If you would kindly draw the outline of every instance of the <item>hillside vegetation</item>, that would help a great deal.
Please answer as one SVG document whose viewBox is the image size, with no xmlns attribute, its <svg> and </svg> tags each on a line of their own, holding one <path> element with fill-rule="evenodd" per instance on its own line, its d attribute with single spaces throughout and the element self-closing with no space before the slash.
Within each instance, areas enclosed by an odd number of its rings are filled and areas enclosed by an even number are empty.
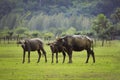
<svg viewBox="0 0 120 80">
<path fill-rule="evenodd" d="M 13 32 L 13 35 L 17 35 L 17 34 L 23 37 L 27 37 L 31 36 L 34 37 L 38 37 L 42 35 L 48 37 L 52 37 L 57 35 L 76 34 L 88 34 L 86 33 L 97 34 L 93 31 L 96 30 L 91 28 L 97 26 L 95 25 L 104 24 L 103 22 L 101 23 L 98 22 L 98 23 L 94 25 L 95 19 L 96 21 L 96 17 L 99 17 L 100 14 L 103 14 L 103 18 L 105 15 L 106 20 L 104 20 L 109 22 L 105 24 L 111 23 L 108 25 L 113 27 L 116 29 L 110 28 L 110 29 L 114 30 L 113 33 L 117 36 L 120 32 L 119 24 L 120 20 L 120 14 L 119 16 L 120 10 L 119 8 L 120 6 L 119 4 L 120 2 L 119 0 L 76 0 L 1 0 L 0 3 L 0 30 L 2 35 L 0 37 L 7 36 L 11 35 L 9 33 Z M 104 34 L 109 31 L 109 30 L 105 32 L 104 33 Z M 97 19 L 101 19 L 99 18 L 97 18 Z"/>
</svg>

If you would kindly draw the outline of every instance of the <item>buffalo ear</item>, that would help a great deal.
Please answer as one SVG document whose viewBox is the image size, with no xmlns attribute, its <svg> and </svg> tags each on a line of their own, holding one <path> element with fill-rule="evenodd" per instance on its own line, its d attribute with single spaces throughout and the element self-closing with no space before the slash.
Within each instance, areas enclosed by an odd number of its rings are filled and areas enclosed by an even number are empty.
<svg viewBox="0 0 120 80">
<path fill-rule="evenodd" d="M 58 42 L 63 42 L 64 44 L 65 40 L 62 38 L 57 39 Z"/>
<path fill-rule="evenodd" d="M 23 40 L 21 40 L 16 43 L 18 44 L 24 44 L 26 42 Z"/>
<path fill-rule="evenodd" d="M 24 44 L 28 45 L 29 44 L 29 40 L 25 40 L 24 43 Z"/>
<path fill-rule="evenodd" d="M 20 41 L 22 42 L 23 45 L 25 42 L 25 40 Z"/>
<path fill-rule="evenodd" d="M 65 41 L 63 38 L 62 40 L 63 44 Z"/>
</svg>

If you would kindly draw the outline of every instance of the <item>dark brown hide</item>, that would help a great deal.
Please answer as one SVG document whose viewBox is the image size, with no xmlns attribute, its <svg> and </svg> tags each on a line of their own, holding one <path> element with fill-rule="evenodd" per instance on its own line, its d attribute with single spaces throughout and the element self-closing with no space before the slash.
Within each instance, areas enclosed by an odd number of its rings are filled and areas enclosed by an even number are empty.
<svg viewBox="0 0 120 80">
<path fill-rule="evenodd" d="M 56 63 L 58 63 L 58 53 L 62 52 L 63 56 L 63 62 L 64 64 L 66 54 L 65 53 L 64 48 L 63 47 L 56 44 L 56 42 L 54 42 L 46 44 L 49 45 L 52 53 L 52 62 L 51 63 L 55 62 L 54 61 L 54 53 L 56 53 Z"/>
<path fill-rule="evenodd" d="M 39 63 L 41 56 L 41 50 L 45 57 L 45 62 L 47 62 L 46 52 L 43 47 L 43 42 L 40 40 L 42 39 L 36 38 L 33 39 L 27 39 L 23 41 L 17 42 L 20 43 L 23 49 L 23 64 L 25 61 L 25 53 L 27 50 L 28 54 L 28 64 L 30 61 L 30 51 L 37 51 L 39 56 L 38 59 L 37 63 L 38 61 Z"/>
<path fill-rule="evenodd" d="M 67 36 L 60 38 L 56 41 L 58 45 L 59 43 L 60 46 L 64 46 L 66 49 L 67 54 L 68 52 L 69 58 L 69 63 L 72 63 L 72 51 L 79 51 L 86 50 L 87 52 L 87 58 L 86 63 L 88 63 L 89 57 L 91 54 L 93 58 L 93 62 L 95 63 L 95 58 L 93 48 L 93 40 L 90 38 L 84 35 L 74 35 L 72 36 Z"/>
</svg>

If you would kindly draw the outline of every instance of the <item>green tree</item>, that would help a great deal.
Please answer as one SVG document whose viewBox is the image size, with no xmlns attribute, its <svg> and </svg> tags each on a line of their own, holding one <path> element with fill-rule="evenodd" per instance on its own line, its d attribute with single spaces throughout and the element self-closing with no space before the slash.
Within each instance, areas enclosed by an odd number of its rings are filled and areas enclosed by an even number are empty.
<svg viewBox="0 0 120 80">
<path fill-rule="evenodd" d="M 110 31 L 111 30 L 111 26 L 109 25 L 111 25 L 109 20 L 108 20 L 104 14 L 99 14 L 96 18 L 94 22 L 93 23 L 93 29 L 97 35 L 99 39 L 100 38 L 102 41 L 102 46 L 104 46 L 104 40 L 108 39 L 108 37 L 110 34 L 109 30 Z"/>
<path fill-rule="evenodd" d="M 46 33 L 45 31 L 44 36 L 45 41 L 46 40 L 51 40 L 49 39 L 53 38 L 54 34 L 52 32 L 48 32 Z"/>
<path fill-rule="evenodd" d="M 15 28 L 17 29 L 15 30 L 17 34 L 24 34 L 26 30 L 27 31 L 29 29 L 22 27 L 17 27 L 19 28 Z"/>
<path fill-rule="evenodd" d="M 75 34 L 76 30 L 74 27 L 70 27 L 66 32 L 67 35 L 71 35 Z"/>
<path fill-rule="evenodd" d="M 120 8 L 117 8 L 113 13 L 112 15 L 111 13 L 111 17 L 114 23 L 116 23 L 120 22 Z"/>
<path fill-rule="evenodd" d="M 15 33 L 19 36 L 17 37 L 20 38 L 26 37 L 26 35 L 25 35 L 28 30 L 27 28 L 23 27 L 18 27 L 15 29 Z"/>
<path fill-rule="evenodd" d="M 111 21 L 112 19 L 114 26 L 113 24 L 114 28 L 114 34 L 116 35 L 120 35 L 120 8 L 117 8 L 111 15 Z"/>
<path fill-rule="evenodd" d="M 33 35 L 31 36 L 35 38 L 40 36 L 40 32 L 38 31 L 32 31 L 31 35 Z"/>
</svg>

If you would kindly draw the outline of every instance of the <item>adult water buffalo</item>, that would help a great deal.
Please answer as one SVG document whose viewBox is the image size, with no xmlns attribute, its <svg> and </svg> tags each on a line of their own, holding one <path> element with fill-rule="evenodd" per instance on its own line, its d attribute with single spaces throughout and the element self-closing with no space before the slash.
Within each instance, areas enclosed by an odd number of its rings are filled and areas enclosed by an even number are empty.
<svg viewBox="0 0 120 80">
<path fill-rule="evenodd" d="M 56 42 L 54 42 L 46 44 L 49 45 L 52 53 L 52 62 L 51 63 L 55 62 L 54 61 L 54 55 L 56 52 L 56 63 L 58 63 L 58 53 L 62 52 L 63 56 L 63 63 L 64 63 L 66 55 L 65 52 L 65 48 L 62 46 L 56 44 Z"/>
<path fill-rule="evenodd" d="M 67 54 L 68 52 L 69 59 L 69 63 L 72 63 L 72 51 L 79 51 L 86 50 L 87 52 L 87 58 L 86 63 L 88 63 L 89 57 L 91 54 L 93 58 L 93 62 L 95 63 L 95 58 L 93 48 L 93 40 L 90 38 L 84 35 L 69 35 L 58 39 L 57 38 L 56 44 L 58 44 L 60 46 L 64 46 L 66 49 Z"/>
<path fill-rule="evenodd" d="M 37 38 L 32 38 L 34 39 L 26 39 L 22 41 L 19 41 L 18 44 L 22 44 L 21 45 L 23 49 L 23 64 L 25 61 L 25 52 L 28 51 L 28 63 L 30 63 L 30 51 L 37 51 L 39 56 L 38 59 L 37 64 L 40 60 L 41 56 L 41 50 L 45 57 L 45 62 L 47 62 L 46 52 L 45 51 L 43 47 L 43 43 L 41 39 Z"/>
</svg>

